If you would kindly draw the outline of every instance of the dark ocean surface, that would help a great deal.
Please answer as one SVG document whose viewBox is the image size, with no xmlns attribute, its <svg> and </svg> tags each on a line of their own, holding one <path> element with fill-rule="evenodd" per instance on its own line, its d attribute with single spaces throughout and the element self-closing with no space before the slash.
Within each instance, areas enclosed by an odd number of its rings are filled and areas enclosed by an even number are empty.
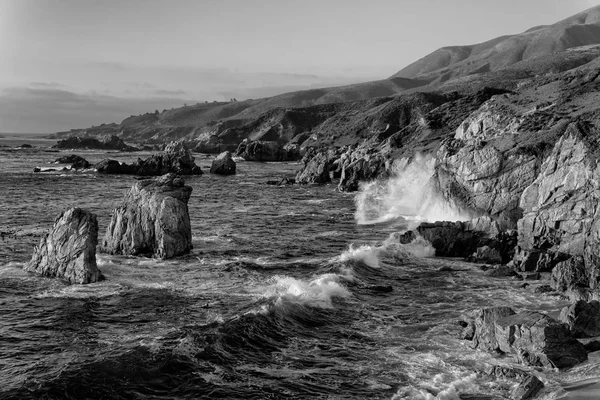
<svg viewBox="0 0 600 400">
<path fill-rule="evenodd" d="M 136 179 L 130 176 L 109 176 L 88 172 L 32 172 L 34 166 L 44 166 L 66 152 L 49 152 L 50 141 L 3 136 L 0 144 L 0 164 L 0 399 L 368 399 L 464 399 L 508 398 L 516 382 L 496 380 L 479 372 L 494 364 L 511 364 L 511 360 L 472 350 L 465 341 L 457 340 L 459 315 L 482 306 L 502 305 L 557 314 L 567 302 L 533 292 L 533 287 L 521 289 L 518 281 L 485 277 L 476 265 L 450 260 L 428 258 L 432 249 L 425 243 L 401 246 L 393 234 L 404 231 L 410 222 L 400 217 L 366 225 L 353 194 L 339 193 L 334 185 L 277 187 L 264 182 L 294 175 L 300 164 L 238 162 L 238 175 L 225 177 L 207 174 L 185 179 L 194 188 L 189 202 L 194 249 L 190 255 L 169 261 L 98 254 L 98 264 L 107 281 L 89 285 L 67 285 L 58 280 L 44 278 L 22 271 L 41 235 L 51 227 L 55 217 L 69 207 L 85 207 L 97 214 L 102 238 L 113 210 Z M 590 361 L 568 372 L 535 372 L 547 383 L 544 398 L 564 398 L 567 383 L 600 377 L 600 361 L 592 353 Z M 109 157 L 128 162 L 151 153 L 110 153 L 98 151 L 75 151 L 93 163 Z M 197 154 L 196 161 L 207 172 L 213 157 Z M 37 147 L 17 150 L 12 146 L 28 142 Z M 449 265 L 454 271 L 439 271 Z"/>
</svg>

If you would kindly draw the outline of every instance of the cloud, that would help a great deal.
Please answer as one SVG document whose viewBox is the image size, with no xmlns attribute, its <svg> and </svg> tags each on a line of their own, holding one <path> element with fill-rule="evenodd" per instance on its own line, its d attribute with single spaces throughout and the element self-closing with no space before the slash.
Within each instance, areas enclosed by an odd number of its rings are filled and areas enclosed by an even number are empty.
<svg viewBox="0 0 600 400">
<path fill-rule="evenodd" d="M 186 103 L 191 104 L 197 101 L 186 99 L 169 97 L 133 98 L 125 98 L 92 93 L 82 94 L 51 88 L 45 89 L 25 87 L 12 87 L 0 92 L 0 126 L 3 132 L 26 133 L 50 133 L 78 128 L 83 128 L 103 123 L 118 122 L 131 115 L 135 115 L 155 110 L 182 106 Z"/>
<path fill-rule="evenodd" d="M 55 82 L 32 82 L 28 85 L 31 87 L 38 88 L 61 88 L 65 87 L 65 86 L 59 83 Z"/>
</svg>

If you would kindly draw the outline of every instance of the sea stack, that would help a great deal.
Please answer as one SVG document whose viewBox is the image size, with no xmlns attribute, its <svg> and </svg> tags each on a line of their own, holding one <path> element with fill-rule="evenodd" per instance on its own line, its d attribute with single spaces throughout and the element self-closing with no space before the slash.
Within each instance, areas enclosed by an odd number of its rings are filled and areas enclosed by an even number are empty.
<svg viewBox="0 0 600 400">
<path fill-rule="evenodd" d="M 187 204 L 193 188 L 185 185 L 184 180 L 172 173 L 154 179 L 143 180 L 135 184 L 126 195 L 121 205 L 115 209 L 101 247 L 103 251 L 111 254 L 134 255 L 141 255 L 164 259 L 170 258 L 186 254 L 192 249 L 192 240 L 190 219 Z"/>
<path fill-rule="evenodd" d="M 234 175 L 236 172 L 236 164 L 232 157 L 231 152 L 225 151 L 218 155 L 213 161 L 210 169 L 210 173 L 224 175 Z"/>
<path fill-rule="evenodd" d="M 31 260 L 24 269 L 49 277 L 55 277 L 63 279 L 73 284 L 84 284 L 96 282 L 103 278 L 97 267 L 96 258 L 96 248 L 98 241 L 98 225 L 96 215 L 88 211 L 77 208 L 71 208 L 60 215 L 56 220 L 51 232 L 41 239 L 40 243 L 35 249 Z"/>
</svg>

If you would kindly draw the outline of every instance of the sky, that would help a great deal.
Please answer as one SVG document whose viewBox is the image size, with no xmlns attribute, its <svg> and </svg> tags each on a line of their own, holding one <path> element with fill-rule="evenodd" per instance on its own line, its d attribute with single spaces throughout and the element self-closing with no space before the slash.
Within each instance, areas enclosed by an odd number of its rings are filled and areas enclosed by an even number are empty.
<svg viewBox="0 0 600 400">
<path fill-rule="evenodd" d="M 258 98 L 301 89 L 342 85 L 386 78 L 412 62 L 443 46 L 473 44 L 506 34 L 518 33 L 534 26 L 553 23 L 599 4 L 593 1 L 576 0 L 231 0 L 0 0 L 0 132 L 50 132 L 120 121 L 130 115 L 203 101 Z"/>
</svg>

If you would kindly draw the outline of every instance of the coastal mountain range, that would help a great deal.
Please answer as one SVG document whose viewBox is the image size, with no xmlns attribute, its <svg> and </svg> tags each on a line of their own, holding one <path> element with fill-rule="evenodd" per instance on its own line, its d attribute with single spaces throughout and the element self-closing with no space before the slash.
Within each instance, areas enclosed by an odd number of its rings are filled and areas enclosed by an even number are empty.
<svg viewBox="0 0 600 400">
<path fill-rule="evenodd" d="M 432 92 L 443 93 L 472 91 L 484 86 L 514 88 L 516 82 L 546 74 L 559 73 L 593 62 L 599 55 L 600 35 L 600 5 L 551 25 L 534 27 L 520 34 L 504 36 L 475 45 L 444 47 L 407 66 L 387 79 L 344 86 L 297 91 L 266 98 L 226 102 L 202 103 L 129 117 L 121 122 L 57 133 L 53 137 L 88 136 L 103 138 L 114 135 L 134 143 L 163 143 L 173 140 L 184 140 L 199 151 L 216 152 L 225 149 L 233 150 L 243 139 L 278 141 L 282 146 L 291 141 L 305 147 L 327 145 L 356 144 L 378 132 L 385 121 L 373 122 L 383 102 L 401 102 L 395 97 L 419 92 Z"/>
</svg>

